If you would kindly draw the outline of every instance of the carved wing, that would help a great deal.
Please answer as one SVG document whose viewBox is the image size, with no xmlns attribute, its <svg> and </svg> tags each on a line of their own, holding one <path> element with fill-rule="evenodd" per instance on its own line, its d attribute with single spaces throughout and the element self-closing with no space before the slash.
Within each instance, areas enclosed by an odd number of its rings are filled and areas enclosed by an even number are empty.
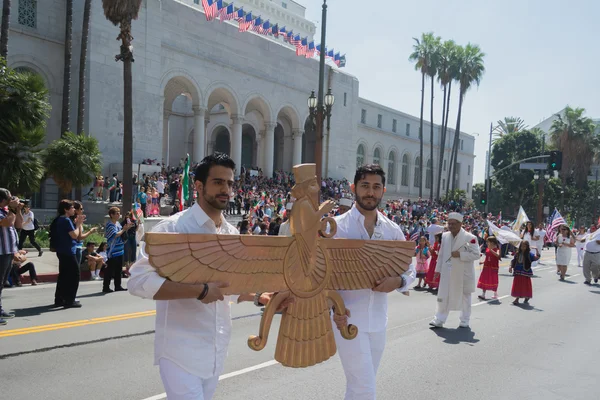
<svg viewBox="0 0 600 400">
<path fill-rule="evenodd" d="M 186 283 L 227 282 L 231 285 L 223 290 L 223 294 L 238 294 L 250 292 L 282 291 L 287 289 L 283 274 L 285 255 L 293 241 L 294 237 L 276 237 L 233 235 L 164 233 L 146 233 L 146 251 L 150 263 L 160 275 L 172 281 Z"/>
<path fill-rule="evenodd" d="M 330 264 L 332 269 L 331 277 L 327 288 L 337 290 L 352 290 L 372 288 L 376 286 L 375 281 L 385 277 L 394 277 L 402 275 L 409 268 L 414 252 L 414 242 L 379 240 L 329 239 L 321 239 L 318 245 L 324 249 L 326 262 Z"/>
</svg>

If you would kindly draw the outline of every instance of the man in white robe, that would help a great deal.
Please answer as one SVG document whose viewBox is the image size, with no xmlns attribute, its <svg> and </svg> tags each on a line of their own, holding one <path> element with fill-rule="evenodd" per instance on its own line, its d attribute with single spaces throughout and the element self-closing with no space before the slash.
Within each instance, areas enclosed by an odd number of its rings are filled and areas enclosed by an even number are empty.
<svg viewBox="0 0 600 400">
<path fill-rule="evenodd" d="M 462 228 L 463 215 L 453 212 L 448 215 L 448 231 L 442 235 L 442 241 L 435 273 L 440 275 L 440 283 L 438 291 L 436 316 L 429 324 L 435 328 L 441 328 L 446 321 L 450 311 L 461 311 L 459 328 L 468 328 L 471 314 L 471 297 L 475 290 L 475 263 L 480 257 L 480 251 L 477 238 Z"/>
</svg>

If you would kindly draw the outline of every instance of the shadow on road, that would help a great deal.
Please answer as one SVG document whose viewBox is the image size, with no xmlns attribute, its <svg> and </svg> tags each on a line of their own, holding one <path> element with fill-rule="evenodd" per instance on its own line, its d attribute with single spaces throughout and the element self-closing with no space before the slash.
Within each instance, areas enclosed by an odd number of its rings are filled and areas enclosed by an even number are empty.
<svg viewBox="0 0 600 400">
<path fill-rule="evenodd" d="M 450 344 L 454 344 L 465 343 L 472 345 L 479 342 L 479 339 L 475 339 L 475 332 L 468 328 L 458 328 L 454 329 L 438 328 L 431 328 L 430 330 L 434 332 L 437 336 L 444 339 L 444 343 Z"/>
<path fill-rule="evenodd" d="M 579 283 L 574 281 L 568 280 L 560 281 L 560 280 L 558 281 L 562 283 L 573 284 L 577 284 Z"/>
<path fill-rule="evenodd" d="M 12 310 L 17 317 L 24 317 L 35 316 L 40 315 L 45 313 L 58 311 L 63 309 L 63 307 L 57 307 L 53 305 L 38 306 L 27 308 L 13 308 Z"/>
<path fill-rule="evenodd" d="M 77 296 L 78 300 L 80 298 L 101 297 L 102 297 L 110 293 L 105 293 L 100 291 L 101 292 L 92 293 L 83 295 L 79 295 Z"/>
<path fill-rule="evenodd" d="M 592 290 L 591 289 L 590 293 L 599 294 L 600 294 L 600 291 Z"/>
<path fill-rule="evenodd" d="M 545 310 L 537 308 L 530 304 L 520 303 L 516 305 L 513 304 L 513 306 L 520 308 L 524 310 L 540 312 L 542 312 Z"/>
</svg>

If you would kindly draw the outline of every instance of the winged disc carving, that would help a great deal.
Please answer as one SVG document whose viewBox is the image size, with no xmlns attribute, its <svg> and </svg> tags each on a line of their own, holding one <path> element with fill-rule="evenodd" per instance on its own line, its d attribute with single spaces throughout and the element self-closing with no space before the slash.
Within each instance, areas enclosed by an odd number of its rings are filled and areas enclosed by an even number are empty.
<svg viewBox="0 0 600 400">
<path fill-rule="evenodd" d="M 255 350 L 262 350 L 266 344 L 269 330 L 276 308 L 289 296 L 295 296 L 295 302 L 283 312 L 275 354 L 275 359 L 285 366 L 298 368 L 311 366 L 326 360 L 335 354 L 336 350 L 329 310 L 329 300 L 335 307 L 335 313 L 345 315 L 345 306 L 337 290 L 371 289 L 380 278 L 399 276 L 407 270 L 411 262 L 414 249 L 412 243 L 400 241 L 333 239 L 336 229 L 335 219 L 320 217 L 332 210 L 333 202 L 326 202 L 317 208 L 319 187 L 316 180 L 314 163 L 294 166 L 296 183 L 291 193 L 296 197 L 290 220 L 291 237 L 201 234 L 146 233 L 146 249 L 150 263 L 160 275 L 173 281 L 185 283 L 203 283 L 217 281 L 229 282 L 230 286 L 222 290 L 224 294 L 238 294 L 252 292 L 277 292 L 266 307 L 260 323 L 259 335 L 248 338 L 248 345 Z M 355 338 L 359 330 L 354 326 L 350 325 L 340 333 L 347 339 Z"/>
</svg>

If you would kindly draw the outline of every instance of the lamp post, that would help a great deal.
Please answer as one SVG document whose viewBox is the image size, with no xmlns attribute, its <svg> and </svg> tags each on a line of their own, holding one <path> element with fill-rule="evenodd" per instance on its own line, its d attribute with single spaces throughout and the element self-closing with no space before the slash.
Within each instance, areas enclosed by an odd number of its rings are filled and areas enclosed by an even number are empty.
<svg viewBox="0 0 600 400">
<path fill-rule="evenodd" d="M 543 199 L 544 193 L 545 183 L 550 177 L 549 173 L 545 170 L 542 176 L 541 171 L 536 171 L 534 175 L 534 180 L 538 180 L 538 193 L 537 216 L 537 223 L 539 224 L 543 219 Z"/>
<path fill-rule="evenodd" d="M 334 101 L 334 97 L 331 93 L 331 88 L 325 97 L 323 93 L 325 65 L 325 58 L 326 52 L 325 48 L 326 40 L 326 29 L 327 7 L 326 0 L 324 0 L 322 8 L 321 37 L 321 45 L 319 71 L 319 84 L 316 98 L 313 90 L 308 100 L 308 104 L 313 125 L 316 126 L 315 158 L 317 177 L 320 186 L 321 184 L 322 169 L 323 137 L 324 119 L 327 115 L 327 127 L 329 130 L 331 111 Z"/>
</svg>

